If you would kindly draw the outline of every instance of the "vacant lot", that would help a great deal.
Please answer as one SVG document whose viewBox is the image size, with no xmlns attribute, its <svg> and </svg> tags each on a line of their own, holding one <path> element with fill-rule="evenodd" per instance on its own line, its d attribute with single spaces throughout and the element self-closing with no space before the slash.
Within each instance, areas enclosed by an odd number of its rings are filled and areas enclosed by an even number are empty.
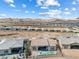
<svg viewBox="0 0 79 59">
<path fill-rule="evenodd" d="M 66 56 L 72 57 L 79 58 L 79 50 L 77 49 L 63 49 L 63 54 Z"/>
<path fill-rule="evenodd" d="M 77 49 L 62 49 L 64 56 L 63 57 L 59 56 L 55 57 L 50 57 L 44 59 L 79 59 L 79 50 Z"/>
<path fill-rule="evenodd" d="M 76 34 L 74 33 L 65 33 L 57 32 L 59 33 L 55 32 L 38 32 L 26 31 L 13 31 L 9 30 L 9 31 L 4 30 L 0 30 L 0 36 L 5 36 L 3 37 L 8 36 L 6 37 L 11 36 L 6 34 L 11 34 L 12 37 L 12 33 L 14 37 L 15 35 L 18 36 L 16 35 L 21 36 L 31 38 L 40 36 L 47 37 L 47 36 L 51 37 L 55 37 L 61 35 L 68 35 L 66 34 L 71 35 Z"/>
</svg>

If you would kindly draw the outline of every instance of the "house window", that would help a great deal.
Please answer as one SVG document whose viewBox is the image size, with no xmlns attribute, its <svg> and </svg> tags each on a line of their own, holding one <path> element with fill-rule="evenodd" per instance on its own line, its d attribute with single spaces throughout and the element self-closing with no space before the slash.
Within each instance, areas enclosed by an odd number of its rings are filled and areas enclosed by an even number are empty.
<svg viewBox="0 0 79 59">
<path fill-rule="evenodd" d="M 14 54 L 22 53 L 23 51 L 22 52 L 22 47 L 18 48 L 13 48 L 11 49 L 11 53 Z"/>
<path fill-rule="evenodd" d="M 48 51 L 48 46 L 40 46 L 42 47 L 38 47 L 38 51 Z"/>
<path fill-rule="evenodd" d="M 79 45 L 71 45 L 70 48 L 73 49 L 79 49 Z"/>
<path fill-rule="evenodd" d="M 4 54 L 8 54 L 8 50 L 6 50 L 5 49 Z"/>
</svg>

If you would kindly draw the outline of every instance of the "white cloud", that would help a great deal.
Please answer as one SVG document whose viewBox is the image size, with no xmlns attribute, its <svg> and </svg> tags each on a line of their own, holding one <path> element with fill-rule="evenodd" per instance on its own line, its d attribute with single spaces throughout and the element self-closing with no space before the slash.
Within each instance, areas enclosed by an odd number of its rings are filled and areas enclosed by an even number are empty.
<svg viewBox="0 0 79 59">
<path fill-rule="evenodd" d="M 35 11 L 32 11 L 32 13 L 35 13 Z"/>
<path fill-rule="evenodd" d="M 76 3 L 76 1 L 74 1 L 71 3 L 75 5 Z"/>
<path fill-rule="evenodd" d="M 43 16 L 54 17 L 59 17 L 62 12 L 61 10 L 50 10 L 47 12 L 43 13 L 39 13 L 39 15 Z"/>
<path fill-rule="evenodd" d="M 47 6 L 59 6 L 61 5 L 57 2 L 59 1 L 53 0 L 47 0 L 44 5 Z"/>
<path fill-rule="evenodd" d="M 42 2 L 44 2 L 44 0 L 36 0 L 36 1 L 38 5 L 42 5 Z"/>
<path fill-rule="evenodd" d="M 50 11 L 46 13 L 50 16 L 48 17 L 58 17 L 58 14 L 59 16 L 62 12 L 59 10 L 48 10 Z"/>
<path fill-rule="evenodd" d="M 20 10 L 14 10 L 17 12 L 22 11 Z"/>
<path fill-rule="evenodd" d="M 15 7 L 14 2 L 14 0 L 3 0 L 11 6 L 11 7 Z"/>
<path fill-rule="evenodd" d="M 73 11 L 76 11 L 76 8 L 72 8 Z"/>
<path fill-rule="evenodd" d="M 15 8 L 15 5 L 14 4 L 10 4 L 11 7 Z"/>
<path fill-rule="evenodd" d="M 21 5 L 23 6 L 21 7 L 26 8 L 26 5 L 24 4 Z"/>
<path fill-rule="evenodd" d="M 41 7 L 41 9 L 48 9 L 48 7 Z"/>
<path fill-rule="evenodd" d="M 63 9 L 66 11 L 67 11 L 70 9 L 68 8 Z"/>
<path fill-rule="evenodd" d="M 71 14 L 71 12 L 67 11 L 63 13 L 67 15 Z"/>
<path fill-rule="evenodd" d="M 25 11 L 25 13 L 28 13 L 30 11 Z"/>
<path fill-rule="evenodd" d="M 3 0 L 7 3 L 14 3 L 14 0 Z"/>
<path fill-rule="evenodd" d="M 75 4 L 79 3 L 79 0 L 75 0 L 71 3 L 74 4 Z"/>
<path fill-rule="evenodd" d="M 38 5 L 41 6 L 47 7 L 50 6 L 60 6 L 60 3 L 56 0 L 36 0 Z"/>
<path fill-rule="evenodd" d="M 4 14 L 0 14 L 0 17 L 6 17 L 8 15 Z"/>
<path fill-rule="evenodd" d="M 49 14 L 43 13 L 39 13 L 40 16 L 47 16 Z"/>
</svg>

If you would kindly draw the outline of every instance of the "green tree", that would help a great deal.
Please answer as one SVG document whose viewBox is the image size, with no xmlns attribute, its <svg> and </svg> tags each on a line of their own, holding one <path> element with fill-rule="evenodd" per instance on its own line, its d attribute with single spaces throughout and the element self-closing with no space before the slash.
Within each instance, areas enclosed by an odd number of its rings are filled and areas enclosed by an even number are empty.
<svg viewBox="0 0 79 59">
<path fill-rule="evenodd" d="M 26 59 L 29 58 L 27 57 L 31 55 L 31 49 L 30 51 L 31 43 L 32 42 L 28 41 L 25 46 L 25 50 L 24 51 Z"/>
<path fill-rule="evenodd" d="M 15 57 L 11 58 L 14 59 L 18 59 Z"/>
</svg>

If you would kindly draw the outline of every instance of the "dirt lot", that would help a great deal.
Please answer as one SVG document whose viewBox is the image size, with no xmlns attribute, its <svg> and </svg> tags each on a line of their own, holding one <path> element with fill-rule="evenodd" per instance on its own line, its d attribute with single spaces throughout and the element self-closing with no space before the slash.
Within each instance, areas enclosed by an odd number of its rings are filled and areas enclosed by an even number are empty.
<svg viewBox="0 0 79 59">
<path fill-rule="evenodd" d="M 0 30 L 0 37 L 2 35 L 6 36 L 4 35 L 8 36 L 10 36 L 6 34 L 10 34 L 14 33 L 12 34 L 17 33 L 14 35 L 17 35 L 27 37 L 31 37 L 29 38 L 33 37 L 42 36 L 47 36 L 45 35 L 53 37 L 55 36 L 64 35 L 71 34 L 75 34 L 73 33 L 65 33 L 57 32 L 59 33 L 55 32 L 39 32 L 27 31 L 15 31 L 7 30 L 9 31 L 3 30 L 5 31 Z"/>
<path fill-rule="evenodd" d="M 42 58 L 45 59 L 79 59 L 79 50 L 77 49 L 64 49 L 62 50 L 64 55 L 63 57 L 61 56 L 60 56 L 55 57 L 57 56 L 53 57 Z"/>
<path fill-rule="evenodd" d="M 76 57 L 77 58 L 78 57 L 79 59 L 79 50 L 77 49 L 63 49 L 63 54 L 66 56 L 72 57 Z"/>
</svg>

